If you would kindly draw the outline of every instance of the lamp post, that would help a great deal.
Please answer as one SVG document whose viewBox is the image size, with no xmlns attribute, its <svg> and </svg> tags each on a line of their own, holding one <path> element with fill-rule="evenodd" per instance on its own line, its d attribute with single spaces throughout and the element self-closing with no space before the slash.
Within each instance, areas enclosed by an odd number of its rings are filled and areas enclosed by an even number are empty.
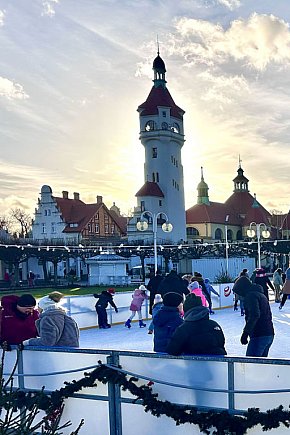
<svg viewBox="0 0 290 435">
<path fill-rule="evenodd" d="M 260 239 L 262 234 L 263 238 L 268 238 L 270 237 L 270 233 L 267 228 L 266 224 L 262 223 L 257 224 L 256 222 L 251 222 L 248 231 L 247 229 L 247 233 L 248 237 L 252 238 L 255 237 L 256 234 L 257 236 L 258 252 L 258 268 L 261 268 L 261 259 L 260 244 Z M 256 231 L 252 228 L 255 227 L 256 227 Z M 261 232 L 261 227 L 264 228 Z"/>
<path fill-rule="evenodd" d="M 227 224 L 229 219 L 229 215 L 226 215 L 225 218 L 225 245 L 226 261 L 226 274 L 228 275 L 229 264 L 228 257 L 228 251 L 229 247 L 228 242 L 228 237 L 227 230 L 228 232 Z"/>
<path fill-rule="evenodd" d="M 144 211 L 141 215 L 141 220 L 136 224 L 137 230 L 142 231 L 146 231 L 148 228 L 148 223 L 144 218 L 145 215 L 149 215 L 152 219 L 153 243 L 154 241 L 154 264 L 155 274 L 157 270 L 157 230 L 158 228 L 157 223 L 158 217 L 160 217 L 164 216 L 166 220 L 167 221 L 163 223 L 161 227 L 164 232 L 171 232 L 173 228 L 172 224 L 168 222 L 168 218 L 166 214 L 163 212 L 153 213 L 150 211 Z"/>
</svg>

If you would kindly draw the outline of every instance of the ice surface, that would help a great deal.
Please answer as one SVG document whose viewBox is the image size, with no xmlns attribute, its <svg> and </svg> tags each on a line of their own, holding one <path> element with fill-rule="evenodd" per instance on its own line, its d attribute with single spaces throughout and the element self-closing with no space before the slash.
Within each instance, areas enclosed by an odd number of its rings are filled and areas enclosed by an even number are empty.
<svg viewBox="0 0 290 435">
<path fill-rule="evenodd" d="M 153 347 L 152 342 L 153 336 L 148 334 L 148 328 L 139 328 L 138 322 L 133 322 L 130 330 L 121 325 L 113 325 L 111 329 L 101 330 L 95 328 L 81 331 L 80 338 L 80 344 L 82 348 L 87 348 L 117 350 L 125 350 L 152 351 Z M 215 310 L 215 314 L 210 317 L 219 323 L 223 330 L 226 340 L 226 349 L 229 356 L 245 356 L 246 350 L 246 346 L 240 345 L 240 338 L 245 321 L 238 310 L 234 312 L 232 308 Z M 284 358 L 288 359 L 290 356 L 290 300 L 287 300 L 285 305 L 282 310 L 278 310 L 279 304 L 271 302 L 271 306 L 275 331 L 275 338 L 269 352 L 269 357 L 274 358 Z M 147 321 L 147 327 L 151 321 Z"/>
</svg>

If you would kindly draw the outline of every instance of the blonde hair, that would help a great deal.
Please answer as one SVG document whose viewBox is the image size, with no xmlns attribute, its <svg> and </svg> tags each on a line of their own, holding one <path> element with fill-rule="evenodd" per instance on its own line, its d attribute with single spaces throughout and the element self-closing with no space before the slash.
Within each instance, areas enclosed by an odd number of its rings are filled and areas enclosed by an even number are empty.
<svg viewBox="0 0 290 435">
<path fill-rule="evenodd" d="M 60 301 L 64 296 L 63 294 L 57 291 L 54 291 L 50 293 L 49 292 L 48 296 L 50 299 L 56 303 L 60 302 Z"/>
</svg>

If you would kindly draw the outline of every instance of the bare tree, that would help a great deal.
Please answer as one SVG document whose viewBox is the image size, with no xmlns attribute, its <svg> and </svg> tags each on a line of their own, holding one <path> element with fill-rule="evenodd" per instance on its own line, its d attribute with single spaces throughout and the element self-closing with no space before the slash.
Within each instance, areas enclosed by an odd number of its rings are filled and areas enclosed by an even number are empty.
<svg viewBox="0 0 290 435">
<path fill-rule="evenodd" d="M 8 216 L 4 214 L 5 215 L 0 215 L 0 230 L 2 230 L 6 231 L 10 233 L 12 230 L 12 225 L 11 218 Z"/>
<path fill-rule="evenodd" d="M 20 231 L 18 231 L 20 239 L 21 238 L 29 237 L 28 236 L 29 232 L 31 229 L 32 223 L 32 219 L 30 215 L 24 210 L 20 208 L 12 208 L 10 212 L 11 220 L 12 218 L 13 223 L 17 224 Z"/>
</svg>

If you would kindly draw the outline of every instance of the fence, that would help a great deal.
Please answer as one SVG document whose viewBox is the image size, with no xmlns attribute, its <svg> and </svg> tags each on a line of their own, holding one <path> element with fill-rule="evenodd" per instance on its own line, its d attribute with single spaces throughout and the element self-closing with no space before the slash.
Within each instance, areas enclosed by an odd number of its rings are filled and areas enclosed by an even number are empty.
<svg viewBox="0 0 290 435">
<path fill-rule="evenodd" d="M 212 409 L 219 411 L 225 409 L 238 414 L 250 408 L 257 407 L 264 411 L 282 405 L 287 409 L 290 401 L 290 361 L 286 360 L 255 358 L 188 356 L 175 357 L 151 352 L 113 351 L 85 349 L 41 348 L 34 347 L 20 352 L 20 356 L 15 384 L 25 390 L 40 390 L 44 385 L 46 391 L 52 391 L 63 386 L 64 381 L 77 380 L 83 378 L 83 373 L 97 366 L 99 360 L 115 367 L 120 365 L 125 372 L 136 375 L 139 379 L 138 385 L 146 384 L 150 380 L 154 381 L 153 392 L 158 394 L 159 399 L 182 405 L 191 405 L 205 411 Z M 198 426 L 187 424 L 176 426 L 174 421 L 168 417 L 162 416 L 158 418 L 144 412 L 144 408 L 136 398 L 116 385 L 110 383 L 106 385 L 99 383 L 97 387 L 90 387 L 76 394 L 74 398 L 66 399 L 63 421 L 70 420 L 74 429 L 83 417 L 86 423 L 79 434 L 122 435 L 142 435 L 162 433 L 169 435 L 178 435 L 187 433 L 200 434 Z M 16 350 L 6 354 L 4 373 L 11 372 L 16 356 Z M 289 429 L 282 426 L 270 432 L 281 435 L 288 433 Z M 252 435 L 262 433 L 260 425 L 246 432 Z M 70 433 L 72 429 L 64 429 L 64 434 Z"/>
</svg>

